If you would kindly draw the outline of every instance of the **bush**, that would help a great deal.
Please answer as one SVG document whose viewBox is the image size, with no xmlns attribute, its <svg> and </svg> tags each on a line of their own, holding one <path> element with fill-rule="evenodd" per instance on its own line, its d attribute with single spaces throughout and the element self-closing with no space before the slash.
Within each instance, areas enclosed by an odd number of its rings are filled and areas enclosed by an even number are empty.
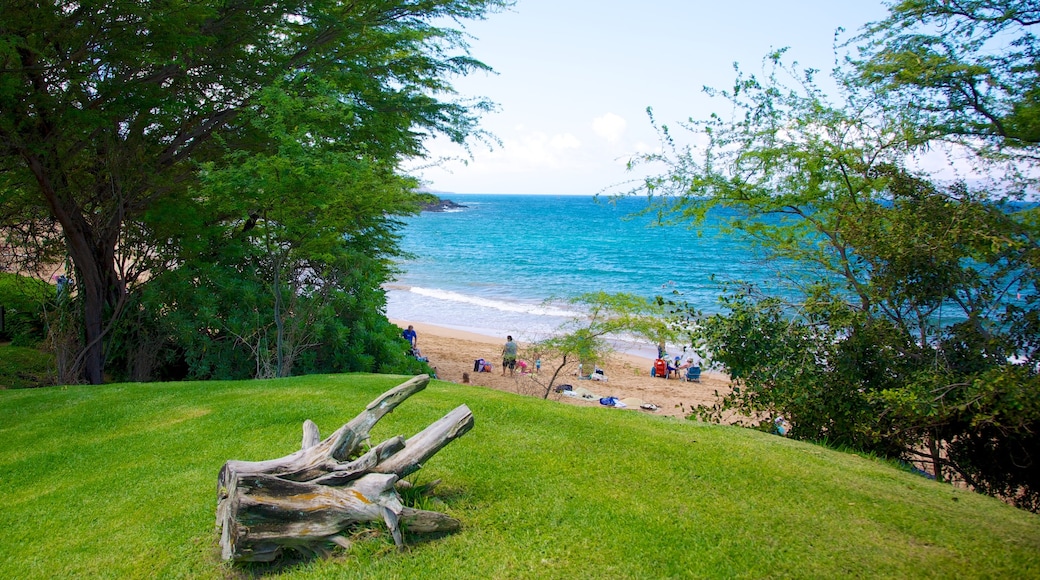
<svg viewBox="0 0 1040 580">
<path fill-rule="evenodd" d="M 27 388 L 49 386 L 55 383 L 54 371 L 55 367 L 53 355 L 42 352 L 34 348 L 11 346 L 0 346 L 0 389 L 13 388 Z"/>
<path fill-rule="evenodd" d="M 53 296 L 53 288 L 45 282 L 35 279 L 8 273 L 0 273 L 0 305 L 4 309 L 3 323 L 0 327 L 0 341 L 9 341 L 15 346 L 35 347 L 46 338 L 46 327 L 43 316 L 44 310 L 48 300 Z"/>
</svg>

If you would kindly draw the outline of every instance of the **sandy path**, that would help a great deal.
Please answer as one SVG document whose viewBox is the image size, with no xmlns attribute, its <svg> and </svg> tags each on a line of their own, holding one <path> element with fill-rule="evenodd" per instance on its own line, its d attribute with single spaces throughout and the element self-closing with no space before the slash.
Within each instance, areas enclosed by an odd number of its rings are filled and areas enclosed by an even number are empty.
<svg viewBox="0 0 1040 580">
<path fill-rule="evenodd" d="M 663 379 L 649 376 L 652 360 L 630 355 L 618 354 L 602 366 L 608 381 L 579 380 L 574 374 L 557 379 L 556 384 L 571 384 L 575 389 L 583 388 L 599 396 L 593 400 L 584 400 L 552 393 L 549 398 L 571 404 L 601 406 L 597 398 L 611 396 L 630 403 L 629 409 L 661 415 L 682 417 L 699 404 L 713 404 L 716 391 L 723 393 L 730 391 L 728 377 L 714 373 L 703 373 L 700 382 L 688 382 L 675 378 Z M 501 376 L 501 352 L 505 337 L 498 340 L 482 335 L 419 323 L 391 320 L 403 329 L 412 324 L 418 335 L 417 345 L 437 371 L 439 380 L 463 383 L 463 373 L 468 373 L 470 383 L 500 390 L 541 397 L 545 390 L 539 383 L 546 384 L 551 373 L 551 361 L 543 360 L 541 372 L 535 376 L 523 375 L 518 372 L 513 376 Z M 483 358 L 493 363 L 493 373 L 473 373 L 474 359 Z M 642 403 L 657 405 L 657 411 L 638 410 Z M 524 346 L 521 342 L 520 354 L 523 359 Z"/>
</svg>

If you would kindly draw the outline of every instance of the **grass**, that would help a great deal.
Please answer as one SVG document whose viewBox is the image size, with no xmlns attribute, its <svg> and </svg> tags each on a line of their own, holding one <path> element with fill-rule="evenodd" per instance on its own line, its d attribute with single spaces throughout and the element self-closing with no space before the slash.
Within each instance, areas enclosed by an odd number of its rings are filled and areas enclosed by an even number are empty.
<svg viewBox="0 0 1040 580">
<path fill-rule="evenodd" d="M 462 532 L 437 538 L 409 537 L 410 551 L 398 554 L 386 533 L 365 539 L 331 558 L 275 567 L 233 567 L 219 561 L 214 524 L 216 474 L 225 460 L 278 458 L 298 448 L 303 419 L 313 419 L 325 436 L 402 378 L 370 375 L 334 375 L 266 381 L 107 385 L 0 391 L 0 578 L 224 578 L 259 574 L 289 578 L 625 578 L 1040 577 L 1040 518 L 992 499 L 918 477 L 882 462 L 740 428 L 686 422 L 619 410 L 575 407 L 469 386 L 435 382 L 384 419 L 372 433 L 375 443 L 396 434 L 412 435 L 459 404 L 468 404 L 476 417 L 475 429 L 437 454 L 418 474 L 418 482 L 443 479 L 431 506 L 463 520 Z"/>
<path fill-rule="evenodd" d="M 8 344 L 0 344 L 0 389 L 28 388 L 54 383 L 53 371 L 54 361 L 53 356 L 34 348 L 12 346 Z"/>
</svg>

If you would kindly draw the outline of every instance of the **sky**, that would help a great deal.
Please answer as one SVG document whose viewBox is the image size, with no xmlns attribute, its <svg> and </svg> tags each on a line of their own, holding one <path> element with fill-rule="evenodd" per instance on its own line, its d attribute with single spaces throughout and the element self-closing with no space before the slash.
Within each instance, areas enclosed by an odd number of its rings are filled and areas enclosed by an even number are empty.
<svg viewBox="0 0 1040 580">
<path fill-rule="evenodd" d="M 866 23 L 880 19 L 888 13 L 880 0 L 541 0 L 518 0 L 513 8 L 482 21 L 464 23 L 472 56 L 492 67 L 497 74 L 476 73 L 455 80 L 454 85 L 462 97 L 485 97 L 498 104 L 498 111 L 484 115 L 480 126 L 501 141 L 492 148 L 473 142 L 470 153 L 440 139 L 426 144 L 433 158 L 469 158 L 466 163 L 452 159 L 427 168 L 416 164 L 411 170 L 433 191 L 451 193 L 594 194 L 636 177 L 625 170 L 625 161 L 634 153 L 656 149 L 659 142 L 645 111 L 652 106 L 657 121 L 667 125 L 729 111 L 722 100 L 706 97 L 702 87 L 730 88 L 735 78 L 734 61 L 746 72 L 761 74 L 763 57 L 774 49 L 788 47 L 787 60 L 828 72 L 835 65 L 834 43 L 836 29 L 844 27 L 840 39 L 848 39 Z"/>
</svg>

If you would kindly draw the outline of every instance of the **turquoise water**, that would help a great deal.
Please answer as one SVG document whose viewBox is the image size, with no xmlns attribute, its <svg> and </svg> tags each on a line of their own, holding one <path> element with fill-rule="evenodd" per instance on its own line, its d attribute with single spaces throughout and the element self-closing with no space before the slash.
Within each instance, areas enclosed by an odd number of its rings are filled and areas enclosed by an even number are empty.
<svg viewBox="0 0 1040 580">
<path fill-rule="evenodd" d="M 629 218 L 647 203 L 643 198 L 626 198 L 614 204 L 584 196 L 504 195 L 452 195 L 444 196 L 468 207 L 454 212 L 425 213 L 407 220 L 402 247 L 416 256 L 399 264 L 403 272 L 388 288 L 388 317 L 396 319 L 427 323 L 499 337 L 509 333 L 521 340 L 539 339 L 576 314 L 564 303 L 545 304 L 547 299 L 567 299 L 590 291 L 625 292 L 650 298 L 678 291 L 700 310 L 715 311 L 719 286 L 710 278 L 750 280 L 768 284 L 776 275 L 741 243 L 709 227 L 701 235 L 682 226 L 652 227 L 650 218 Z"/>
</svg>

